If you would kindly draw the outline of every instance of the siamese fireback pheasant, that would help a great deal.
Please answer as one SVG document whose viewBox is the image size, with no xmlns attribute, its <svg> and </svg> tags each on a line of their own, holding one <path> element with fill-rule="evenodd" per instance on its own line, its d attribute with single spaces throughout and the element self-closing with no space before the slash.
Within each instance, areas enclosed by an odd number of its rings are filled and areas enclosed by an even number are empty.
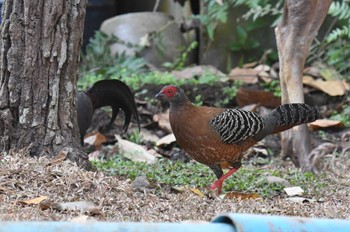
<svg viewBox="0 0 350 232">
<path fill-rule="evenodd" d="M 191 157 L 195 160 L 210 167 L 214 172 L 218 179 L 209 187 L 212 189 L 217 189 L 220 194 L 223 181 L 239 169 L 241 165 L 241 160 L 243 156 L 243 152 L 268 135 L 286 130 L 300 124 L 307 123 L 314 121 L 320 117 L 319 111 L 314 107 L 304 104 L 295 103 L 282 105 L 278 107 L 265 116 L 261 116 L 253 112 L 239 109 L 227 109 L 203 106 L 199 107 L 192 104 L 185 94 L 180 88 L 170 85 L 163 88 L 156 96 L 158 98 L 164 98 L 170 102 L 170 123 L 177 142 L 182 149 Z M 229 164 L 230 170 L 224 175 L 220 164 Z"/>
</svg>

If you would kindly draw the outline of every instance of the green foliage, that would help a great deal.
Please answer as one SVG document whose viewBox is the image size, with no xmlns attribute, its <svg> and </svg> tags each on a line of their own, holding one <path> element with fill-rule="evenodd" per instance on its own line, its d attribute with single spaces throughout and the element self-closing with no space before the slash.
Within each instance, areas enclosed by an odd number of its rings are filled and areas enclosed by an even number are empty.
<svg viewBox="0 0 350 232">
<path fill-rule="evenodd" d="M 349 39 L 350 37 L 350 26 L 344 25 L 340 28 L 336 28 L 330 32 L 326 39 L 326 42 L 329 43 L 333 42 L 340 38 L 347 36 Z"/>
<path fill-rule="evenodd" d="M 350 75 L 350 19 L 350 0 L 346 0 L 342 1 L 333 1 L 330 7 L 328 14 L 332 19 L 332 21 L 327 29 L 328 33 L 320 41 L 316 41 L 315 45 L 312 47 L 309 58 L 308 57 L 308 62 L 319 61 L 328 64 L 332 65 L 337 71 L 345 76 L 349 77 Z"/>
<path fill-rule="evenodd" d="M 336 1 L 332 2 L 332 3 L 329 10 L 328 14 L 334 17 L 336 17 L 341 20 L 343 19 L 347 19 L 346 20 L 350 18 L 350 11 L 349 0 L 344 0 L 342 1 Z"/>
<path fill-rule="evenodd" d="M 344 24 L 343 24 L 339 27 L 334 28 L 327 36 L 326 39 L 327 43 L 333 42 L 343 37 L 348 37 L 346 38 L 350 39 L 350 24 L 349 26 L 350 18 L 350 6 L 349 1 L 344 0 L 346 1 L 333 1 L 331 5 L 328 13 L 331 17 L 332 16 L 338 20 L 344 20 Z"/>
<path fill-rule="evenodd" d="M 244 27 L 238 26 L 236 28 L 236 34 L 237 38 L 236 41 L 231 44 L 230 48 L 232 51 L 251 50 L 258 48 L 260 45 L 259 41 L 256 39 L 248 36 L 249 31 L 248 31 L 247 27 L 246 29 L 242 28 Z"/>
<path fill-rule="evenodd" d="M 107 161 L 93 161 L 94 165 L 101 171 L 106 172 L 111 175 L 124 176 L 133 180 L 133 179 L 144 174 L 151 183 L 159 185 L 182 186 L 188 185 L 193 187 L 202 188 L 207 188 L 216 178 L 212 171 L 206 166 L 197 162 L 184 163 L 179 161 L 173 161 L 166 159 L 160 159 L 154 164 L 150 165 L 143 162 L 133 162 L 118 155 Z M 295 186 L 299 186 L 308 191 L 312 186 L 321 187 L 325 187 L 325 183 L 319 182 L 318 178 L 311 173 L 305 173 L 295 170 L 291 170 L 286 173 L 277 169 L 267 170 L 260 170 L 253 166 L 249 165 L 243 167 L 224 182 L 223 189 L 227 191 L 254 192 L 259 194 L 264 197 L 270 197 L 283 193 L 283 185 L 276 183 L 269 184 L 264 176 L 277 176 L 285 179 Z"/>
<path fill-rule="evenodd" d="M 138 75 L 146 71 L 146 63 L 143 58 L 136 57 L 132 56 L 128 56 L 124 54 L 117 54 L 113 56 L 110 49 L 111 44 L 116 43 L 121 43 L 127 47 L 131 47 L 134 45 L 120 41 L 117 37 L 113 36 L 109 36 L 102 32 L 97 31 L 94 36 L 94 37 L 90 39 L 89 44 L 87 45 L 85 54 L 81 55 L 80 77 L 78 83 L 79 89 L 85 89 L 92 86 L 92 84 L 99 80 L 104 79 L 110 79 L 123 76 L 131 76 Z"/>
<path fill-rule="evenodd" d="M 245 20 L 246 19 L 252 18 L 253 21 L 255 21 L 266 16 L 272 16 L 273 22 L 272 20 L 271 27 L 275 27 L 276 26 L 278 21 L 279 21 L 282 14 L 282 10 L 284 1 L 282 0 L 273 1 L 271 0 L 261 0 L 253 1 L 255 0 L 251 1 L 245 1 L 247 2 L 242 1 L 242 5 L 243 4 L 247 5 L 249 10 L 242 16 Z"/>
<path fill-rule="evenodd" d="M 176 59 L 172 62 L 165 62 L 162 66 L 170 70 L 179 70 L 184 68 L 189 56 L 190 52 L 194 49 L 198 47 L 198 43 L 197 41 L 193 41 L 181 54 L 180 57 L 174 58 Z"/>
<path fill-rule="evenodd" d="M 222 23 L 226 23 L 227 21 L 228 10 L 230 5 L 230 1 L 225 1 L 221 4 L 214 0 L 203 0 L 204 4 L 206 4 L 207 5 L 206 10 L 208 11 L 203 14 L 196 16 L 194 17 L 196 17 L 200 20 L 201 24 L 205 26 L 207 33 L 210 39 L 213 40 L 214 38 L 214 32 L 216 27 L 219 22 Z"/>
<path fill-rule="evenodd" d="M 350 125 L 350 106 L 348 105 L 340 112 L 334 112 L 332 116 L 331 117 L 332 120 L 340 121 L 345 125 Z"/>
<path fill-rule="evenodd" d="M 120 156 L 116 156 L 116 157 L 108 161 L 104 162 L 95 161 L 94 163 L 96 167 L 102 171 L 107 172 L 112 175 L 117 175 L 124 176 L 131 179 L 134 179 L 139 176 L 144 175 L 148 178 L 151 182 L 159 184 L 165 184 L 173 186 L 176 185 L 191 185 L 199 187 L 203 187 L 207 186 L 210 182 L 215 180 L 215 175 L 207 175 L 207 173 L 210 173 L 210 169 L 206 166 L 198 163 L 183 163 L 179 161 L 172 161 L 165 159 L 160 160 L 154 164 L 150 165 L 146 163 L 142 162 L 134 162 L 126 159 Z"/>
<path fill-rule="evenodd" d="M 277 97 L 281 97 L 281 92 L 280 81 L 277 79 L 273 80 L 269 81 L 271 82 L 261 82 L 260 85 L 263 86 L 264 90 L 270 92 L 271 92 Z"/>
<path fill-rule="evenodd" d="M 140 144 L 141 142 L 141 133 L 140 135 L 139 131 L 136 130 L 132 131 L 132 132 L 129 137 L 128 140 L 136 144 Z"/>
<path fill-rule="evenodd" d="M 314 44 L 307 60 L 309 64 L 317 60 L 327 64 L 333 65 L 342 75 L 350 77 L 350 20 L 350 0 L 334 0 L 331 5 L 328 14 L 334 20 L 329 25 L 327 32 L 322 39 Z M 209 37 L 212 41 L 214 38 L 214 32 L 218 23 L 226 23 L 228 12 L 230 8 L 239 6 L 246 10 L 242 17 L 245 20 L 251 19 L 255 22 L 261 20 L 274 28 L 280 19 L 282 13 L 284 0 L 234 0 L 222 1 L 222 5 L 219 1 L 213 0 L 203 0 L 207 7 L 207 11 L 198 17 L 200 21 L 206 28 Z M 236 52 L 259 48 L 258 40 L 249 36 L 252 29 L 248 29 L 252 24 L 252 22 L 247 22 L 247 26 L 243 27 L 239 26 L 236 28 L 237 40 L 231 44 L 230 49 Z M 241 62 L 245 62 L 244 57 L 241 57 Z"/>
<path fill-rule="evenodd" d="M 142 49 L 135 45 L 135 46 L 129 43 L 126 43 L 114 36 L 110 36 L 98 30 L 90 40 L 88 45 L 87 45 L 85 54 L 81 54 L 81 63 L 80 70 L 82 73 L 91 72 L 106 75 L 113 73 L 117 70 L 122 69 L 118 72 L 123 72 L 124 69 L 128 69 L 132 72 L 143 69 L 145 65 L 144 59 L 140 58 L 127 56 L 124 54 L 112 56 L 110 48 L 112 44 L 117 43 L 122 44 L 128 47 L 132 47 L 136 49 Z M 113 67 L 115 69 L 108 70 Z"/>
<path fill-rule="evenodd" d="M 348 80 L 350 77 L 350 41 L 342 40 L 336 40 L 338 41 L 334 41 L 331 45 L 326 47 L 324 51 L 324 56 L 327 60 L 326 61 L 329 65 L 333 66 L 338 72 L 343 74 L 347 76 Z"/>
<path fill-rule="evenodd" d="M 224 107 L 229 104 L 230 101 L 235 98 L 238 90 L 242 84 L 242 82 L 237 81 L 231 86 L 226 86 L 223 88 L 223 92 L 225 96 L 225 98 L 217 100 L 217 106 L 220 107 Z"/>
</svg>

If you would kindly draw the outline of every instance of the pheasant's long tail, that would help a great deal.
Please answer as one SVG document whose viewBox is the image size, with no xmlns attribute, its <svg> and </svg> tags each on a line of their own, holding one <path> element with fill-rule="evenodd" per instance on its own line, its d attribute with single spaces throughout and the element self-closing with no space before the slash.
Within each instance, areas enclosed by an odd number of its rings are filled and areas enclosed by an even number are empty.
<svg viewBox="0 0 350 232">
<path fill-rule="evenodd" d="M 271 133 L 277 133 L 291 128 L 300 124 L 309 123 L 321 118 L 321 116 L 317 108 L 306 104 L 300 103 L 293 103 L 291 104 L 285 104 L 278 107 L 269 113 L 266 118 L 267 123 L 273 123 L 272 127 L 273 129 Z"/>
</svg>

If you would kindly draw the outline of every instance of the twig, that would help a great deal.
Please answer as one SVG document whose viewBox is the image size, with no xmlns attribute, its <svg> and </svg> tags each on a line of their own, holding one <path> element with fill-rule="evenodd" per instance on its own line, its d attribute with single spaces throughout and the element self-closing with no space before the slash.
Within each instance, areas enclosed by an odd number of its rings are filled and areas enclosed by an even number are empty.
<svg viewBox="0 0 350 232">
<path fill-rule="evenodd" d="M 156 12 L 159 6 L 160 0 L 156 0 L 153 10 L 153 12 Z"/>
</svg>

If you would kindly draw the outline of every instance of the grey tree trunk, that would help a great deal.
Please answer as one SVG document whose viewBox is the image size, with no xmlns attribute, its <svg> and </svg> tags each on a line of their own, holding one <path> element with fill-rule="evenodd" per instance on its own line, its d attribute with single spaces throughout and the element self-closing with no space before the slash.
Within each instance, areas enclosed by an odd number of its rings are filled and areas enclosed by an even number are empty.
<svg viewBox="0 0 350 232">
<path fill-rule="evenodd" d="M 86 154 L 81 151 L 79 140 L 76 105 L 76 86 L 79 57 L 82 40 L 85 12 L 87 0 L 33 0 L 27 1 L 5 0 L 3 7 L 3 18 L 0 43 L 1 47 L 0 56 L 0 147 L 3 151 L 25 149 L 31 155 L 39 156 L 44 155 L 54 156 L 64 150 L 68 152 L 68 157 L 86 168 L 90 167 Z"/>
</svg>

